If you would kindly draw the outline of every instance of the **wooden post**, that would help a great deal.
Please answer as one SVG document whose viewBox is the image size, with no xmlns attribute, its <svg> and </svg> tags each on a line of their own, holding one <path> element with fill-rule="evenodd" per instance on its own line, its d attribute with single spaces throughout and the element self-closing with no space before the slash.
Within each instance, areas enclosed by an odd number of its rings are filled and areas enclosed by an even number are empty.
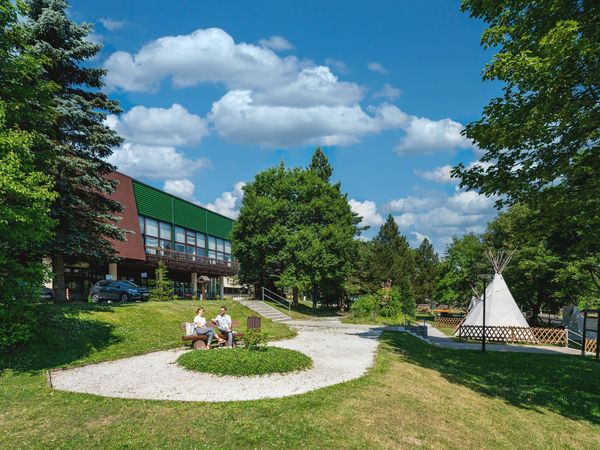
<svg viewBox="0 0 600 450">
<path fill-rule="evenodd" d="M 565 332 L 565 337 L 564 335 L 565 341 L 565 347 L 568 348 L 569 346 L 569 330 L 566 326 L 564 330 Z"/>
<path fill-rule="evenodd" d="M 600 361 L 600 310 L 599 308 L 596 312 L 597 320 L 597 325 L 596 344 L 596 359 L 599 363 Z"/>
</svg>

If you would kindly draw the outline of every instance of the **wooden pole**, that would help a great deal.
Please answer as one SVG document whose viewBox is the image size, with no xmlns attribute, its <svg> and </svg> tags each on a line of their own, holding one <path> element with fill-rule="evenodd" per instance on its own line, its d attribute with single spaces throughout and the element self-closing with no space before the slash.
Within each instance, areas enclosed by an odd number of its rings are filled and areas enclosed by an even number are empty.
<svg viewBox="0 0 600 450">
<path fill-rule="evenodd" d="M 596 359 L 599 363 L 600 361 L 600 309 L 596 311 L 597 321 L 597 325 L 596 344 Z"/>
</svg>

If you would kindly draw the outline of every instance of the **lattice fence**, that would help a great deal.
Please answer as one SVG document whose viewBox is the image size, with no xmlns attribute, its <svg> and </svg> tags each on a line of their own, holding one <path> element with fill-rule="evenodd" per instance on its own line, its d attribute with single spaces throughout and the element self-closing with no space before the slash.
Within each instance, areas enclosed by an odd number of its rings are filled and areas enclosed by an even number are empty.
<svg viewBox="0 0 600 450">
<path fill-rule="evenodd" d="M 464 319 L 459 317 L 448 317 L 436 316 L 434 320 L 434 324 L 436 327 L 455 328 L 459 326 Z"/>
<path fill-rule="evenodd" d="M 493 326 L 486 326 L 486 340 L 498 342 L 541 344 L 566 345 L 566 333 L 564 329 L 560 328 L 537 328 L 515 327 Z M 458 336 L 464 339 L 481 340 L 483 335 L 483 327 L 479 326 L 461 325 L 458 330 Z"/>
<path fill-rule="evenodd" d="M 595 354 L 598 343 L 598 340 L 586 339 L 586 343 L 585 348 L 587 352 L 591 352 Z"/>
</svg>

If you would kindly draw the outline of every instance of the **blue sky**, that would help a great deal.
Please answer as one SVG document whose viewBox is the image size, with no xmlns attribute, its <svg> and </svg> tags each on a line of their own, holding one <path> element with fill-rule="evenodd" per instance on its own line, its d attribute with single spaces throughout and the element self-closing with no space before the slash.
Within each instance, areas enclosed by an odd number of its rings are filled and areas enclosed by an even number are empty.
<svg viewBox="0 0 600 450">
<path fill-rule="evenodd" d="M 95 64 L 108 68 L 107 91 L 122 104 L 124 114 L 107 120 L 127 141 L 110 159 L 125 173 L 234 217 L 240 206 L 242 182 L 251 181 L 256 172 L 284 161 L 287 166 L 307 165 L 316 145 L 322 145 L 353 207 L 372 228 L 365 235 L 372 236 L 390 212 L 414 246 L 426 235 L 441 252 L 451 237 L 470 231 L 480 232 L 494 214 L 493 200 L 460 190 L 448 176 L 448 167 L 460 162 L 470 164 L 478 160 L 478 150 L 459 134 L 463 125 L 478 118 L 484 105 L 499 92 L 499 84 L 481 81 L 481 69 L 493 54 L 478 45 L 485 25 L 459 12 L 459 0 L 395 1 L 243 1 L 172 1 L 138 0 L 93 2 L 72 0 L 70 14 L 74 19 L 95 24 L 93 39 L 105 45 Z"/>
</svg>

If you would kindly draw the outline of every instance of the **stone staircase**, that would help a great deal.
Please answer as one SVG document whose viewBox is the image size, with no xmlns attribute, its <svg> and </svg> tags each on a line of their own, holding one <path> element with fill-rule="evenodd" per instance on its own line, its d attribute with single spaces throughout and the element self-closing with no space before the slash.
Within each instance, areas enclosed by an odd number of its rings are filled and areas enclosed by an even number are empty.
<svg viewBox="0 0 600 450">
<path fill-rule="evenodd" d="M 273 307 L 259 300 L 236 300 L 241 304 L 249 308 L 255 312 L 262 316 L 270 319 L 275 322 L 283 322 L 290 321 L 292 318 Z"/>
</svg>

